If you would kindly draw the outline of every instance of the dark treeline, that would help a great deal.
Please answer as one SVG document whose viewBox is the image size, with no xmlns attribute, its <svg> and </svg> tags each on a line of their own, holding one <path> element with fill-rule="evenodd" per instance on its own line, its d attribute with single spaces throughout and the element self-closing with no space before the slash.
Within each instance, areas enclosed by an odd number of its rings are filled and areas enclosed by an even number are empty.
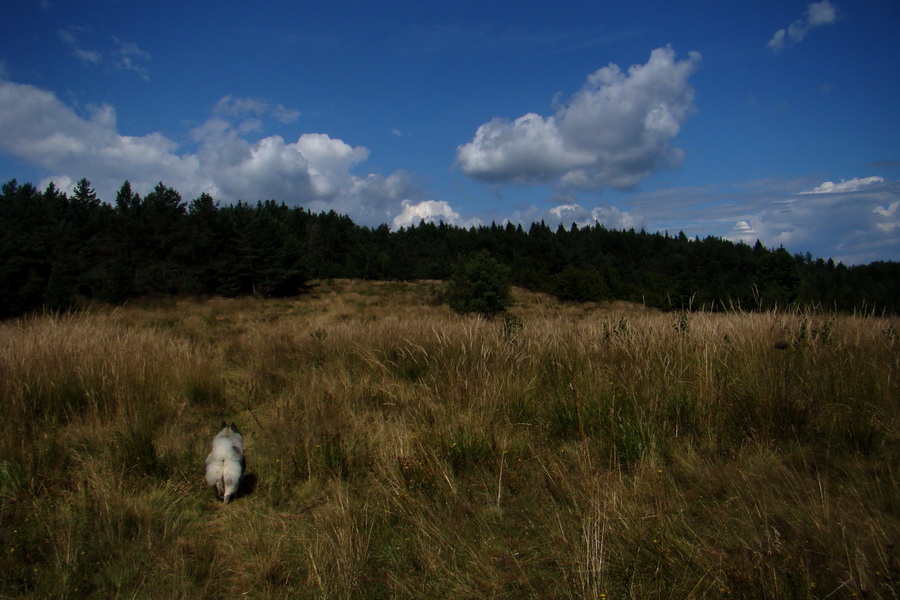
<svg viewBox="0 0 900 600">
<path fill-rule="evenodd" d="M 386 280 L 447 279 L 459 258 L 484 249 L 510 269 L 514 284 L 574 301 L 628 300 L 662 308 L 719 310 L 811 306 L 826 310 L 900 313 L 900 262 L 880 262 L 854 267 L 762 246 L 736 243 L 714 237 L 699 239 L 642 232 L 609 230 L 600 225 L 553 229 L 540 222 L 526 228 L 511 224 L 468 228 L 428 223 L 393 231 L 386 225 L 366 228 L 335 212 L 316 213 L 271 201 L 222 205 L 206 194 L 187 202 L 175 190 L 161 183 L 143 199 L 124 182 L 113 203 L 102 202 L 84 178 L 69 196 L 51 185 L 43 191 L 14 180 L 3 185 L 0 195 L 0 318 L 46 309 L 62 309 L 89 298 L 117 303 L 134 297 L 159 294 L 292 296 L 302 292 L 310 279 L 351 278 Z"/>
</svg>

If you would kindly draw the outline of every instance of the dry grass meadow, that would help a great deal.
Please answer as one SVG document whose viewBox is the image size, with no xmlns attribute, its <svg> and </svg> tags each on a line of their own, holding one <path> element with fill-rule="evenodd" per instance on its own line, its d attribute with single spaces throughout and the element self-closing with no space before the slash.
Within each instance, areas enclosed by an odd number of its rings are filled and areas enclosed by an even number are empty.
<svg viewBox="0 0 900 600">
<path fill-rule="evenodd" d="M 517 289 L 510 314 L 491 321 L 457 315 L 435 301 L 439 283 L 320 282 L 309 295 L 292 300 L 228 299 L 142 301 L 118 308 L 97 307 L 72 315 L 46 315 L 0 323 L 0 539 L 0 598 L 759 598 L 898 598 L 900 592 L 900 319 L 803 313 L 661 313 L 629 305 L 568 305 Z M 211 439 L 222 420 L 234 421 L 244 432 L 249 469 L 242 496 L 227 506 L 216 501 L 201 472 Z"/>
</svg>

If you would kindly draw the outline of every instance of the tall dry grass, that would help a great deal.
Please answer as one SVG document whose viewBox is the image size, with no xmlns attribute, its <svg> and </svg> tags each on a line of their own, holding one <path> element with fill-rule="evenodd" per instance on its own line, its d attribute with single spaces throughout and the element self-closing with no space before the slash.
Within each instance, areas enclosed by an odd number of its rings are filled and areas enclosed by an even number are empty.
<svg viewBox="0 0 900 600">
<path fill-rule="evenodd" d="M 225 299 L 161 301 L 0 324 L 0 397 L 6 434 L 0 437 L 0 597 L 51 598 L 133 597 L 378 598 L 672 598 L 895 598 L 900 592 L 898 449 L 898 320 L 797 313 L 674 314 L 627 305 L 574 306 L 520 291 L 510 315 L 493 321 L 460 317 L 432 301 L 440 284 L 336 282 L 324 283 L 298 300 Z M 216 502 L 201 476 L 209 441 L 223 418 L 243 427 L 249 464 L 244 496 L 226 506 Z"/>
</svg>

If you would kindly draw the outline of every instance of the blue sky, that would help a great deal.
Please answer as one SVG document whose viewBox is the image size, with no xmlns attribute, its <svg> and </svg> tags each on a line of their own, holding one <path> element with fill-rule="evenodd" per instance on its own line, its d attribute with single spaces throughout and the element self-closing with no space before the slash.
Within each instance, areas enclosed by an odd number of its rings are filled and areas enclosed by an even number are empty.
<svg viewBox="0 0 900 600">
<path fill-rule="evenodd" d="M 143 195 L 161 180 L 191 199 L 206 191 L 222 203 L 274 199 L 318 211 L 335 209 L 361 224 L 403 226 L 423 219 L 465 225 L 511 222 L 585 223 L 742 240 L 853 264 L 900 259 L 900 9 L 896 0 L 753 1 L 536 2 L 532 1 L 262 3 L 110 0 L 7 0 L 0 9 L 5 34 L 0 37 L 0 178 L 69 187 L 82 176 L 91 180 L 103 200 L 111 201 L 126 178 Z"/>
</svg>

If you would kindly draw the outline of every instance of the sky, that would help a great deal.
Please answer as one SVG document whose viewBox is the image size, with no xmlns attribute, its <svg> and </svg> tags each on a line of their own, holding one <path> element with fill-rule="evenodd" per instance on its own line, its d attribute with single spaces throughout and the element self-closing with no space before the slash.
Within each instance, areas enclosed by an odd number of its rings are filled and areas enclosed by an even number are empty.
<svg viewBox="0 0 900 600">
<path fill-rule="evenodd" d="M 207 192 L 222 204 L 272 199 L 316 211 L 336 210 L 362 225 L 401 228 L 423 220 L 465 226 L 543 221 L 552 227 L 600 223 L 607 227 L 719 237 L 854 264 L 900 259 L 900 4 L 895 0 L 756 0 L 752 2 L 637 0 L 633 2 L 443 1 L 220 2 L 112 0 L 5 0 L 0 7 L 0 143 L 0 180 L 69 189 L 84 176 L 108 203 L 126 179 L 143 196 L 161 181 L 189 200 Z"/>
</svg>

